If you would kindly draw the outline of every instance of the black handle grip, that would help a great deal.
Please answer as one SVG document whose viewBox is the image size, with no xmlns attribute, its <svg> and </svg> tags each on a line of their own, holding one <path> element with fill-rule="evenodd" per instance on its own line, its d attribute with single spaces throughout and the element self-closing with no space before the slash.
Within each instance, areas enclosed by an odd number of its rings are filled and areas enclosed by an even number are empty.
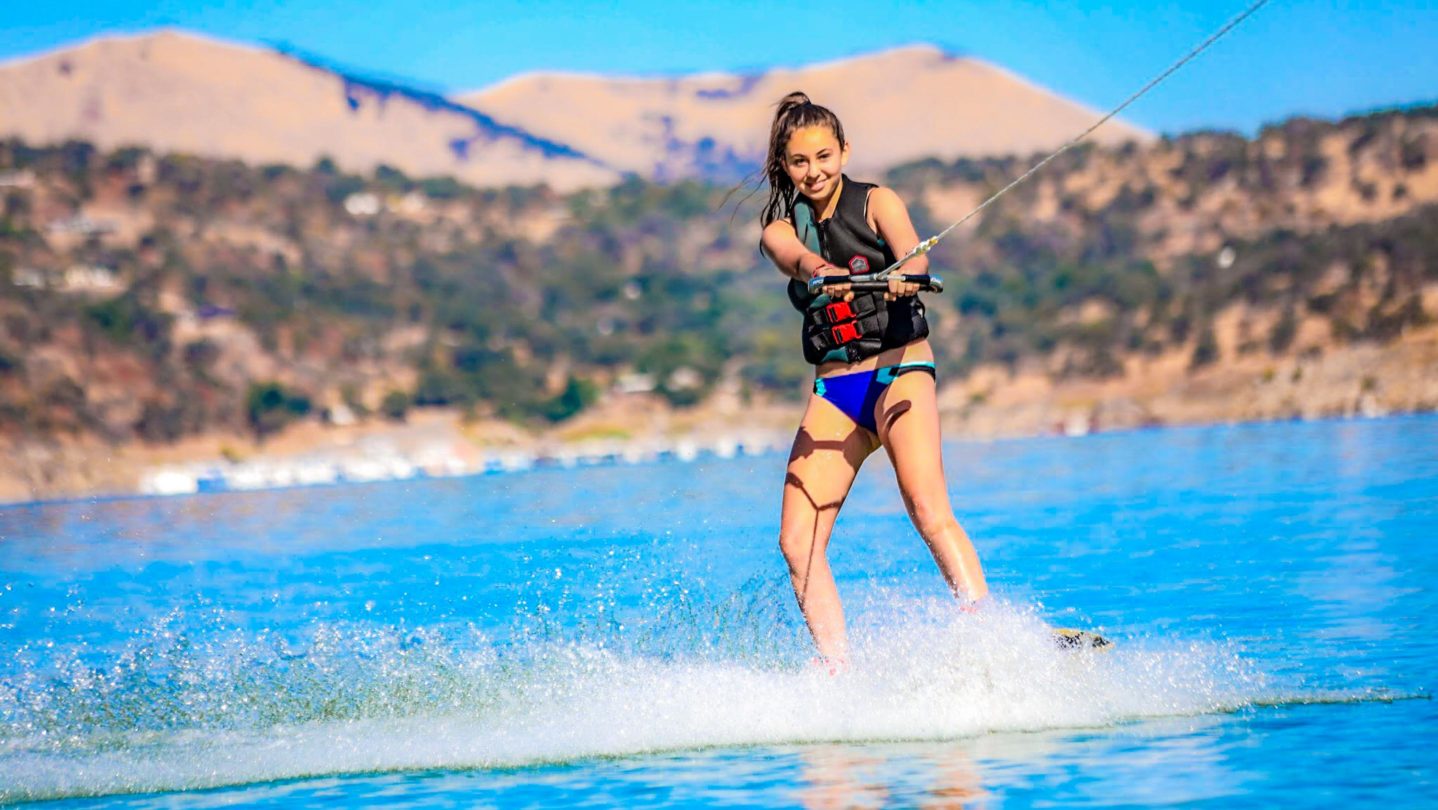
<svg viewBox="0 0 1438 810">
<path fill-rule="evenodd" d="M 849 283 L 852 290 L 859 292 L 880 292 L 888 290 L 889 279 L 876 277 L 874 273 L 862 275 L 838 276 L 820 276 L 811 279 L 808 284 L 809 292 L 816 295 L 825 285 Z M 921 291 L 939 293 L 943 292 L 944 287 L 942 278 L 936 274 L 895 274 L 892 278 L 896 278 L 900 281 L 919 284 Z"/>
</svg>

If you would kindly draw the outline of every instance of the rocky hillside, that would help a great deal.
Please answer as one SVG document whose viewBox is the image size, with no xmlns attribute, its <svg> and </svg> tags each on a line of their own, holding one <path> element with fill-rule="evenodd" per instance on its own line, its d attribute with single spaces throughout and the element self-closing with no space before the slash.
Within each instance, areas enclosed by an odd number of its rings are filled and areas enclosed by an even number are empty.
<svg viewBox="0 0 1438 810">
<path fill-rule="evenodd" d="M 487 190 L 387 169 L 355 176 L 327 162 L 303 169 L 73 144 L 40 148 L 12 140 L 0 144 L 0 434 L 9 454 L 81 440 L 114 447 L 163 445 L 210 433 L 269 438 L 295 422 L 399 419 L 416 408 L 449 407 L 541 430 L 638 395 L 684 410 L 722 395 L 762 401 L 799 400 L 807 380 L 781 278 L 757 256 L 754 200 L 735 204 L 727 186 L 631 182 L 564 195 L 540 186 Z M 1429 107 L 1328 122 L 1294 120 L 1249 139 L 1218 133 L 1071 152 L 942 244 L 934 257 L 950 291 L 930 298 L 946 413 L 957 429 L 984 434 L 1186 421 L 1433 409 L 1438 399 L 1438 110 Z M 1032 159 L 926 160 L 895 169 L 887 179 L 909 201 L 921 231 L 934 232 L 1022 171 Z"/>
<path fill-rule="evenodd" d="M 1438 406 L 1438 162 L 1438 109 L 1427 107 L 1355 117 L 1335 123 L 1300 119 L 1267 128 L 1255 140 L 1222 133 L 1199 133 L 1141 148 L 1079 149 L 1006 198 L 935 253 L 959 280 L 950 299 L 965 317 L 943 323 L 946 342 L 964 346 L 963 383 L 952 387 L 949 403 L 975 432 L 1040 430 L 1069 419 L 1096 426 L 1430 410 Z M 1018 160 L 923 162 L 895 171 L 890 181 L 916 204 L 922 232 L 956 219 L 1028 164 Z"/>
<path fill-rule="evenodd" d="M 1046 346 L 1070 345 L 1050 359 L 1092 372 L 1117 369 L 1114 361 L 1126 350 L 1174 347 L 1193 334 L 1206 335 L 1218 315 L 1240 304 L 1253 310 L 1242 331 L 1260 337 L 1283 323 L 1272 344 L 1287 349 L 1300 321 L 1315 318 L 1324 325 L 1312 338 L 1318 348 L 1351 338 L 1388 336 L 1417 318 L 1433 277 L 1430 206 L 1438 199 L 1438 118 L 1432 107 L 1353 118 L 1335 123 L 1299 119 L 1266 129 L 1254 140 L 1222 133 L 1199 133 L 1141 148 L 1077 149 L 1004 198 L 935 253 L 939 262 L 958 271 L 956 302 L 963 313 L 994 316 L 971 323 L 970 354 L 984 356 L 977 346 L 997 341 L 1016 357 Z M 896 170 L 889 180 L 913 205 L 921 231 L 933 231 L 958 218 L 1029 165 L 1023 158 L 994 161 L 921 162 Z"/>
</svg>

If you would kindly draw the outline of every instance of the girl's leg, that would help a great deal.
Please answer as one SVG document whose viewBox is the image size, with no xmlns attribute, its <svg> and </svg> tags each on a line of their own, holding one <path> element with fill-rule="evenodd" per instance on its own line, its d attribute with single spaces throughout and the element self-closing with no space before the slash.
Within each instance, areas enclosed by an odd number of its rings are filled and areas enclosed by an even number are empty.
<svg viewBox="0 0 1438 810">
<path fill-rule="evenodd" d="M 895 379 L 876 403 L 876 417 L 880 438 L 890 457 L 911 520 L 927 544 L 947 582 L 956 595 L 977 601 L 987 595 L 988 589 L 976 550 L 953 514 L 942 465 L 939 422 L 934 379 L 929 374 L 909 373 Z"/>
<path fill-rule="evenodd" d="M 829 661 L 847 662 L 848 650 L 842 608 L 834 578 L 827 559 L 827 545 L 839 510 L 850 489 L 863 460 L 877 448 L 877 439 L 821 398 L 812 396 L 794 441 L 787 468 L 781 516 L 780 547 L 786 560 L 797 601 L 820 654 Z"/>
</svg>

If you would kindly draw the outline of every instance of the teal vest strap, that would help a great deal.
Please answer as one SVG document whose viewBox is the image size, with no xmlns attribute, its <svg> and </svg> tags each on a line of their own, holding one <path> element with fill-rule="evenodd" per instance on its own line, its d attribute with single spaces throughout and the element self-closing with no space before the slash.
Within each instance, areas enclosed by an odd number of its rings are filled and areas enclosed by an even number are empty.
<svg viewBox="0 0 1438 810">
<path fill-rule="evenodd" d="M 802 198 L 796 201 L 792 209 L 793 223 L 797 237 L 812 252 L 822 255 L 818 228 L 812 206 Z M 830 304 L 830 298 L 822 293 L 810 298 L 806 285 L 798 281 L 791 281 L 791 301 L 797 294 L 796 307 L 814 309 Z"/>
<path fill-rule="evenodd" d="M 797 236 L 800 240 L 810 251 L 821 254 L 821 247 L 817 225 L 813 209 L 806 201 L 798 200 L 793 207 L 793 222 Z"/>
</svg>

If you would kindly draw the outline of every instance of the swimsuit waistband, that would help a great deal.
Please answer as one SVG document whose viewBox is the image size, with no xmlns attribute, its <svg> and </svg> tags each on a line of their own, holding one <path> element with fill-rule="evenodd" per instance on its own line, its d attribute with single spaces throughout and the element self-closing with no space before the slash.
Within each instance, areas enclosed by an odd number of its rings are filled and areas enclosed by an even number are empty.
<svg viewBox="0 0 1438 810">
<path fill-rule="evenodd" d="M 924 369 L 936 373 L 935 363 L 931 361 L 910 361 L 883 366 L 878 366 L 872 369 L 835 374 L 822 377 L 816 377 L 816 380 L 843 378 L 859 374 L 875 374 L 880 375 L 880 379 L 891 379 L 899 373 L 913 369 Z"/>
</svg>

